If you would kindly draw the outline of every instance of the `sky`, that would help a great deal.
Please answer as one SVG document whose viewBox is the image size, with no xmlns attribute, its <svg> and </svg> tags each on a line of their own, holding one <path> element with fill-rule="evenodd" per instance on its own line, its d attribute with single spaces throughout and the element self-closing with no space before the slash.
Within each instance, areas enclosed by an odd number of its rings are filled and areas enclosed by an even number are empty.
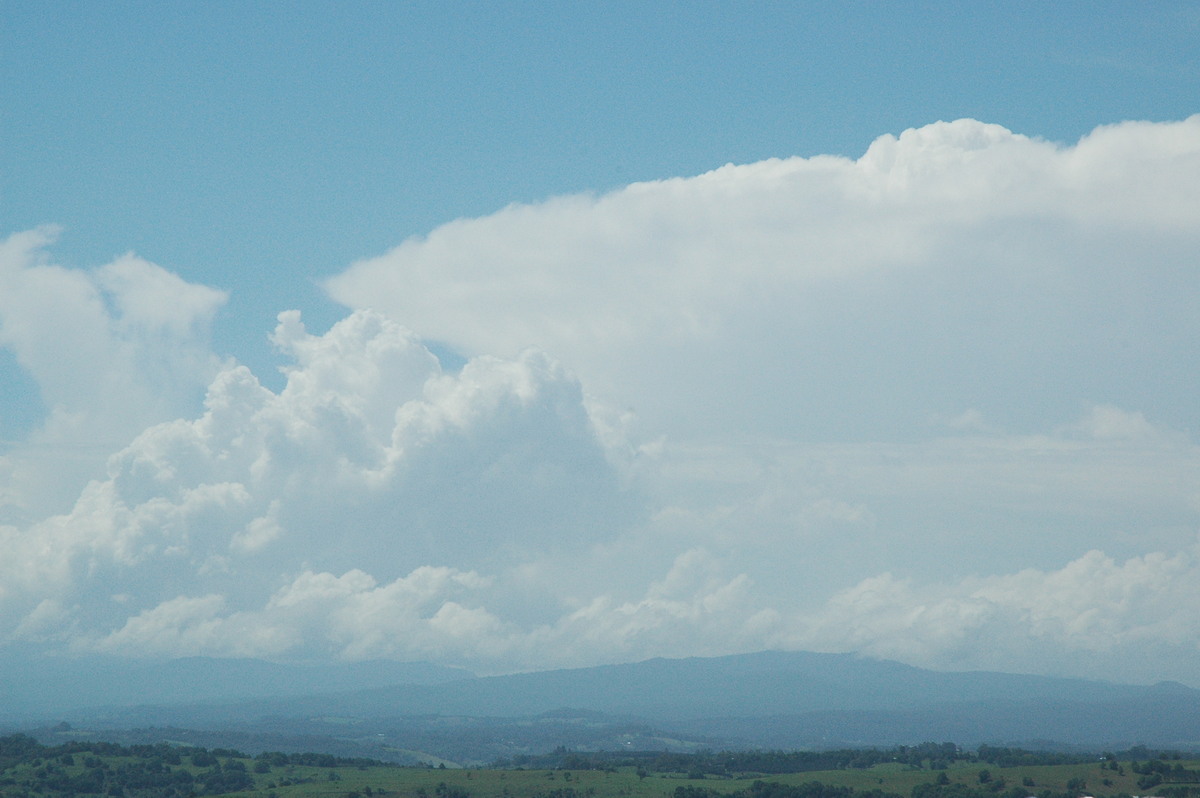
<svg viewBox="0 0 1200 798">
<path fill-rule="evenodd" d="M 1195 369 L 1200 313 L 1200 12 L 1190 3 L 514 3 L 31 3 L 0 1 L 0 648 L 56 655 L 259 657 L 284 661 L 425 659 L 489 673 L 773 649 L 854 652 L 937 669 L 985 669 L 1200 686 L 1200 371 Z"/>
</svg>

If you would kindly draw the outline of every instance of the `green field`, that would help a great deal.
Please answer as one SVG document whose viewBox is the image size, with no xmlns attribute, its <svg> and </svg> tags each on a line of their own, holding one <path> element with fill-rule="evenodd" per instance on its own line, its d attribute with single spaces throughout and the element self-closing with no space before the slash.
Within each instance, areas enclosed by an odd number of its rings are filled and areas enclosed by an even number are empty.
<svg viewBox="0 0 1200 798">
<path fill-rule="evenodd" d="M 462 769 L 450 767 L 410 767 L 343 761 L 308 755 L 315 763 L 301 764 L 286 755 L 240 756 L 231 751 L 144 746 L 137 750 L 98 746 L 92 751 L 79 744 L 70 750 L 40 747 L 27 738 L 16 740 L 7 751 L 0 746 L 0 795 L 4 798 L 55 798 L 59 796 L 96 796 L 100 798 L 181 798 L 217 794 L 263 798 L 601 798 L 713 798 L 734 794 L 747 798 L 878 798 L 883 794 L 914 798 L 998 798 L 1156 795 L 1200 797 L 1200 759 L 1155 761 L 1166 782 L 1139 788 L 1149 763 L 1122 762 L 1094 760 L 1081 764 L 1001 766 L 958 760 L 941 769 L 890 762 L 871 767 L 778 774 L 744 773 L 717 776 L 648 770 L 629 766 L 597 770 L 575 769 Z"/>
<path fill-rule="evenodd" d="M 368 787 L 374 795 L 382 790 L 388 795 L 437 798 L 452 789 L 476 798 L 520 798 L 536 796 L 559 798 L 583 798 L 670 798 L 679 786 L 691 786 L 723 793 L 741 792 L 757 780 L 793 785 L 815 782 L 862 791 L 876 790 L 908 796 L 917 785 L 934 782 L 939 772 L 905 766 L 882 765 L 867 769 L 819 771 L 790 774 L 747 774 L 736 777 L 687 778 L 686 774 L 650 773 L 640 777 L 633 768 L 621 768 L 613 772 L 596 771 L 510 770 L 454 770 L 370 767 L 325 769 L 295 768 L 291 777 L 314 778 L 313 782 L 291 786 L 279 786 L 280 773 L 257 777 L 260 793 L 274 783 L 277 796 L 327 796 L 341 798 L 354 791 L 364 796 Z M 1104 796 L 1147 794 L 1137 786 L 1138 776 L 1124 763 L 1124 775 L 1102 767 L 1100 763 L 1084 765 L 1025 766 L 1006 768 L 976 764 L 958 764 L 943 771 L 950 783 L 981 789 L 980 772 L 987 771 L 998 796 L 1017 786 L 1026 794 L 1035 796 L 1044 791 Z M 1190 769 L 1200 768 L 1200 760 L 1187 760 L 1179 763 Z M 338 780 L 329 781 L 331 771 Z"/>
</svg>

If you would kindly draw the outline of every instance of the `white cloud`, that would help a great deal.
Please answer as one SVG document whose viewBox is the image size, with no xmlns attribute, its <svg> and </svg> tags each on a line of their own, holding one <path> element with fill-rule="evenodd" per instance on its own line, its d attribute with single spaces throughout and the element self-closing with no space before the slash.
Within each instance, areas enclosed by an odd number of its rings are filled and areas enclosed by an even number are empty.
<svg viewBox="0 0 1200 798">
<path fill-rule="evenodd" d="M 97 475 L 105 457 L 147 426 L 192 412 L 220 364 L 207 346 L 209 324 L 227 296 L 219 290 L 188 283 L 168 271 L 130 254 L 91 272 L 53 265 L 45 251 L 57 233 L 50 227 L 13 235 L 0 244 L 0 345 L 10 350 L 37 386 L 46 417 L 37 431 L 0 460 L 0 476 L 7 476 L 8 491 L 0 491 L 0 511 L 12 518 L 37 519 L 47 512 L 68 507 L 87 479 Z"/>
<path fill-rule="evenodd" d="M 1196 600 L 1200 595 L 1200 545 L 1172 554 L 1156 552 L 1119 562 L 1095 549 L 1053 571 L 1027 569 L 1011 574 L 919 584 L 887 574 L 870 578 L 833 597 L 823 612 L 806 620 L 790 643 L 822 650 L 853 650 L 942 668 L 1035 671 L 1146 681 L 1174 678 L 1195 681 L 1195 671 L 1189 664 L 1200 649 L 1200 613 Z"/>
<path fill-rule="evenodd" d="M 652 518 L 567 547 L 514 551 L 497 538 L 444 527 L 430 549 L 400 524 L 331 536 L 324 517 L 378 519 L 381 506 L 417 512 L 438 499 L 409 489 L 408 457 L 427 464 L 423 450 L 458 449 L 464 436 L 479 442 L 474 457 L 495 458 L 496 442 L 478 431 L 518 429 L 507 401 L 526 408 L 540 426 L 573 418 L 563 407 L 548 415 L 538 400 L 555 378 L 510 362 L 485 360 L 450 378 L 435 369 L 393 399 L 396 428 L 371 435 L 357 387 L 341 394 L 299 366 L 290 375 L 303 392 L 271 394 L 238 367 L 214 380 L 203 417 L 154 426 L 111 460 L 112 479 L 91 484 L 71 514 L 1 536 L 0 613 L 12 637 L 124 654 L 431 658 L 496 670 L 789 647 L 860 651 L 936 667 L 995 667 L 1151 678 L 1150 670 L 1125 663 L 1135 647 L 1154 647 L 1162 664 L 1191 651 L 1200 581 L 1193 548 L 1117 559 L 1096 550 L 1059 568 L 1004 570 L 1007 564 L 1054 559 L 1054 551 L 1011 551 L 1020 536 L 999 517 L 993 529 L 952 529 L 958 537 L 897 535 L 904 512 L 954 493 L 962 506 L 995 510 L 1047 489 L 1054 501 L 1086 507 L 1104 495 L 1119 510 L 1122 481 L 1141 470 L 1148 485 L 1160 469 L 1200 474 L 1195 447 L 1163 433 L 1100 439 L 1079 434 L 1094 417 L 1140 418 L 1113 408 L 1098 408 L 1052 436 L 960 437 L 923 444 L 745 448 L 738 459 L 721 446 L 707 453 L 665 447 L 658 460 L 638 464 L 637 480 L 663 509 Z M 307 343 L 343 353 L 356 370 L 356 352 L 396 353 L 376 339 L 406 340 L 401 327 L 354 318 Z M 491 469 L 466 470 L 459 450 L 450 472 L 420 478 L 456 487 L 455 500 L 468 503 L 481 494 L 462 481 L 486 479 Z M 975 546 L 996 565 L 993 574 L 953 577 L 946 570 L 967 561 L 961 546 Z M 383 451 L 358 469 L 331 447 L 359 448 L 365 438 Z M 345 432 L 348 422 L 329 423 L 330 406 L 355 419 L 356 435 L 321 436 L 323 425 Z M 1187 503 L 1186 490 L 1163 483 L 1151 504 Z M 568 440 L 597 452 L 598 444 L 567 423 Z M 1190 666 L 1166 664 L 1164 673 L 1187 680 Z M 621 496 L 613 493 L 611 519 L 625 519 Z M 872 576 L 899 564 L 911 574 Z M 988 551 L 1004 535 L 1006 551 Z"/>
<path fill-rule="evenodd" d="M 662 579 L 650 583 L 643 596 L 619 602 L 610 594 L 602 594 L 559 620 L 554 626 L 535 630 L 532 635 L 541 648 L 565 652 L 559 656 L 571 663 L 632 661 L 655 656 L 711 656 L 767 647 L 779 620 L 777 611 L 759 606 L 759 599 L 753 595 L 753 581 L 745 574 L 728 575 L 721 563 L 705 550 L 693 549 L 680 554 Z"/>
<path fill-rule="evenodd" d="M 228 641 L 219 637 L 221 622 L 218 617 L 225 603 L 220 595 L 209 595 L 196 598 L 177 597 L 142 612 L 128 620 L 122 628 L 112 633 L 96 646 L 101 650 L 119 650 L 140 649 L 147 652 L 180 655 L 197 654 L 215 649 L 226 654 Z"/>
<path fill-rule="evenodd" d="M 259 550 L 281 537 L 284 531 L 278 521 L 278 515 L 281 503 L 277 500 L 271 500 L 265 515 L 252 519 L 241 533 L 235 534 L 230 543 L 231 548 L 242 553 L 251 553 Z"/>
<path fill-rule="evenodd" d="M 354 266 L 327 282 L 331 296 L 351 307 L 371 307 L 389 313 L 425 337 L 447 342 L 464 352 L 508 355 L 534 344 L 572 366 L 592 394 L 636 411 L 647 433 L 682 437 L 749 434 L 816 440 L 908 436 L 934 414 L 950 417 L 972 407 L 997 423 L 1039 428 L 1092 402 L 1147 408 L 1183 428 L 1200 381 L 1190 363 L 1200 324 L 1191 301 L 1200 291 L 1194 257 L 1200 246 L 1200 198 L 1192 188 L 1200 176 L 1200 116 L 1173 124 L 1124 124 L 1099 129 L 1072 147 L 1059 146 L 970 120 L 937 124 L 878 139 L 861 158 L 792 158 L 717 169 L 701 176 L 635 184 L 599 197 L 580 195 L 507 208 L 484 218 L 455 221 Z"/>
<path fill-rule="evenodd" d="M 656 511 L 640 537 L 624 537 L 601 555 L 647 583 L 670 557 L 702 546 L 732 574 L 746 574 L 753 605 L 792 619 L 823 617 L 825 601 L 855 583 L 887 595 L 908 584 L 944 584 L 944 570 L 984 580 L 1036 569 L 1048 574 L 1095 548 L 1125 563 L 1189 548 L 1200 524 L 1200 459 L 1190 439 L 1199 384 L 1191 341 L 1200 340 L 1200 274 L 1194 266 L 1200 247 L 1200 116 L 1176 123 L 1126 123 L 1100 128 L 1074 145 L 1059 145 L 970 120 L 941 123 L 878 138 L 861 158 L 795 158 L 726 166 L 704 175 L 637 184 L 600 196 L 562 197 L 449 224 L 348 269 L 327 283 L 331 296 L 351 307 L 374 307 L 467 354 L 505 355 L 535 344 L 571 365 L 594 404 L 654 445 L 638 447 L 633 469 Z M 571 595 L 606 618 L 687 615 L 628 590 L 617 600 L 584 575 Z M 948 636 L 907 653 L 915 662 L 941 662 L 969 646 L 951 639 L 980 609 L 966 601 L 942 605 L 927 626 Z M 868 624 L 862 637 L 843 637 L 838 645 L 868 648 L 876 630 Z M 1006 634 L 1020 638 L 1023 621 L 1012 621 Z"/>
<path fill-rule="evenodd" d="M 80 636 L 75 647 L 126 654 L 137 652 L 175 656 L 194 654 L 241 656 L 317 655 L 353 659 L 387 657 L 464 660 L 502 652 L 511 646 L 510 629 L 483 608 L 459 603 L 476 601 L 476 594 L 490 582 L 474 573 L 424 566 L 390 583 L 378 586 L 374 578 L 359 569 L 337 576 L 328 572 L 305 571 L 273 594 L 263 605 L 234 610 L 223 596 L 212 594 L 198 597 L 178 596 L 130 617 L 123 626 L 99 638 Z"/>
<path fill-rule="evenodd" d="M 1120 408 L 1107 405 L 1099 405 L 1092 408 L 1078 426 L 1079 431 L 1095 439 L 1117 441 L 1151 438 L 1159 434 L 1141 412 L 1126 412 Z"/>
<path fill-rule="evenodd" d="M 0 627 L 5 635 L 46 640 L 71 635 L 78 645 L 125 652 L 267 654 L 305 650 L 349 656 L 465 656 L 479 632 L 504 625 L 478 602 L 493 580 L 463 566 L 483 563 L 496 572 L 534 557 L 594 544 L 621 532 L 637 507 L 592 429 L 577 383 L 556 364 L 533 350 L 510 360 L 477 357 L 453 375 L 442 373 L 436 359 L 401 326 L 370 312 L 353 313 L 322 336 L 307 334 L 296 312 L 282 313 L 273 340 L 295 360 L 278 395 L 262 387 L 245 367 L 231 365 L 213 379 L 200 417 L 152 425 L 109 459 L 108 478 L 89 483 L 70 512 L 22 528 L 0 528 Z"/>
<path fill-rule="evenodd" d="M 112 457 L 62 510 L 0 527 L 0 637 L 130 654 L 437 659 L 497 670 L 792 646 L 861 651 L 939 667 L 991 667 L 1142 679 L 1175 678 L 1200 684 L 1195 653 L 1200 601 L 1200 449 L 1193 442 L 1200 242 L 1200 116 L 1177 124 L 1117 124 L 1064 147 L 965 119 L 882 137 L 859 159 L 794 157 L 503 210 L 486 218 L 453 222 L 331 280 L 331 293 L 357 310 L 323 334 L 309 333 L 297 311 L 282 312 L 271 340 L 290 364 L 278 394 L 237 363 L 217 364 L 203 340 L 221 296 L 129 255 L 88 274 L 48 263 L 45 231 L 11 237 L 0 256 L 0 337 L 44 389 L 51 414 L 39 440 L 90 442 Z M 441 340 L 468 356 L 461 370 L 446 372 L 422 341 Z"/>
</svg>

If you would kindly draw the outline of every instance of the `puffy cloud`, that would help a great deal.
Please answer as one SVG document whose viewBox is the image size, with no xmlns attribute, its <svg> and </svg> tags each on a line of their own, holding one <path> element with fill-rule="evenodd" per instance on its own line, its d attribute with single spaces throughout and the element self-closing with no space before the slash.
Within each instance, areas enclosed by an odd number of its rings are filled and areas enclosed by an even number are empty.
<svg viewBox="0 0 1200 798">
<path fill-rule="evenodd" d="M 1125 481 L 1151 505 L 1196 517 L 1195 492 L 1159 477 L 1200 472 L 1195 446 L 1115 407 L 1095 407 L 1079 422 L 1042 436 L 968 435 L 925 443 L 688 449 L 669 444 L 632 465 L 631 476 L 659 509 L 651 518 L 631 518 L 621 481 L 588 428 L 577 384 L 541 355 L 472 361 L 457 375 L 444 374 L 404 328 L 362 311 L 319 337 L 300 332 L 296 316 L 283 313 L 278 334 L 307 347 L 279 394 L 264 389 L 245 368 L 232 367 L 215 378 L 200 418 L 153 426 L 110 460 L 110 478 L 91 483 L 71 513 L 0 533 L 0 614 L 7 637 L 123 654 L 430 658 L 499 670 L 786 647 L 860 651 L 938 667 L 1000 667 L 1150 678 L 1150 670 L 1127 667 L 1123 661 L 1136 647 L 1154 647 L 1172 675 L 1186 680 L 1200 589 L 1194 549 L 1117 558 L 1095 551 L 1057 568 L 1031 569 L 1019 564 L 1074 550 L 1075 539 L 1036 551 L 994 550 L 994 541 L 1015 536 L 1002 509 L 1011 502 L 1063 502 L 1059 526 L 1111 517 L 1129 502 Z M 576 461 L 589 463 L 610 526 L 599 534 L 594 511 L 579 521 L 561 475 L 540 481 L 538 471 L 557 461 L 573 474 Z M 952 494 L 962 507 L 988 510 L 990 528 L 964 529 L 958 512 L 936 520 L 950 531 L 911 535 L 904 515 Z M 948 564 L 970 562 L 962 547 L 975 547 L 994 572 L 959 579 L 944 573 Z M 444 503 L 425 486 L 445 489 L 477 528 L 438 523 Z M 521 504 L 536 495 L 557 524 L 540 530 Z M 400 381 L 365 378 L 382 361 L 409 375 Z M 1132 435 L 1091 434 L 1097 419 L 1133 431 Z M 392 428 L 382 424 L 376 389 L 390 396 Z M 521 484 L 493 493 L 485 484 L 501 477 Z M 1109 543 L 1144 548 L 1149 538 L 1118 539 Z M 511 541 L 489 529 L 493 522 L 514 529 Z"/>
<path fill-rule="evenodd" d="M 1094 550 L 1054 570 L 1027 569 L 991 576 L 919 581 L 886 573 L 865 579 L 808 611 L 787 607 L 758 589 L 746 573 L 731 573 L 725 561 L 702 549 L 687 550 L 640 594 L 623 600 L 610 590 L 544 624 L 520 624 L 489 605 L 497 599 L 496 578 L 445 567 L 422 567 L 383 585 L 364 571 L 300 573 L 260 604 L 235 611 L 221 595 L 180 596 L 138 613 L 106 636 L 77 635 L 75 645 L 110 651 L 171 654 L 207 653 L 233 656 L 332 655 L 348 658 L 392 657 L 441 659 L 496 670 L 618 662 L 657 656 L 712 655 L 771 647 L 860 652 L 936 668 L 1031 671 L 1148 681 L 1165 678 L 1192 680 L 1200 617 L 1194 609 L 1200 594 L 1200 546 L 1173 553 L 1156 552 L 1120 561 Z M 50 605 L 30 614 L 28 623 L 61 621 L 59 609 Z M 798 569 L 792 579 L 802 585 L 804 576 Z"/>
<path fill-rule="evenodd" d="M 1135 440 L 1153 437 L 1160 434 L 1141 412 L 1130 412 L 1108 405 L 1100 405 L 1092 408 L 1078 426 L 1079 431 L 1088 436 L 1100 440 Z"/>
<path fill-rule="evenodd" d="M 107 636 L 96 648 L 103 650 L 122 650 L 139 649 L 151 653 L 166 653 L 175 655 L 198 654 L 207 652 L 230 653 L 228 636 L 222 635 L 222 622 L 218 616 L 226 603 L 220 595 L 208 595 L 196 598 L 180 597 L 166 601 L 129 619 L 122 628 Z M 261 646 L 255 651 L 247 652 L 262 655 Z"/>
<path fill-rule="evenodd" d="M 501 570 L 533 556 L 597 543 L 615 535 L 635 517 L 636 503 L 592 429 L 578 384 L 554 362 L 533 350 L 512 359 L 476 358 L 452 375 L 405 328 L 371 312 L 355 312 L 321 336 L 308 334 L 296 312 L 283 313 L 272 340 L 295 361 L 279 394 L 267 390 L 242 366 L 230 365 L 211 382 L 200 417 L 153 424 L 108 460 L 108 478 L 89 483 L 70 512 L 22 528 L 0 527 L 0 621 L 5 635 L 40 640 L 68 639 L 105 650 L 174 653 L 278 654 L 306 649 L 349 656 L 420 655 L 446 650 L 462 656 L 469 642 L 499 623 L 476 596 L 491 580 L 463 568 L 475 563 Z"/>
<path fill-rule="evenodd" d="M 37 519 L 49 509 L 68 507 L 88 478 L 96 476 L 107 455 L 151 424 L 192 412 L 220 364 L 208 347 L 208 328 L 227 296 L 219 290 L 189 283 L 160 267 L 129 254 L 90 272 L 53 265 L 45 251 L 57 232 L 50 227 L 12 235 L 0 244 L 0 346 L 8 349 L 35 383 L 46 415 L 39 429 L 0 460 L 0 480 L 9 490 L 0 490 L 0 517 Z M 29 403 L 29 397 L 10 397 L 10 401 Z"/>
<path fill-rule="evenodd" d="M 1200 612 L 1196 611 L 1200 588 L 1200 544 L 1176 553 L 1155 552 L 1120 562 L 1095 549 L 1053 571 L 1027 569 L 1011 574 L 919 584 L 887 574 L 870 578 L 832 598 L 823 612 L 805 619 L 790 643 L 827 650 L 853 650 L 943 668 L 1056 672 L 1065 674 L 1147 681 L 1174 678 L 1195 681 L 1194 661 L 1200 637 Z"/>
<path fill-rule="evenodd" d="M 1087 409 L 1078 420 L 1035 435 L 970 429 L 914 441 L 812 444 L 803 442 L 665 443 L 657 457 L 639 462 L 639 477 L 656 509 L 652 535 L 638 543 L 662 557 L 700 541 L 732 569 L 747 572 L 779 608 L 813 609 L 828 596 L 871 575 L 886 572 L 925 580 L 940 579 L 945 570 L 975 574 L 1001 573 L 1030 567 L 1053 568 L 1096 546 L 1121 559 L 1155 550 L 1174 551 L 1190 545 L 1200 525 L 1200 449 L 1183 434 L 1150 423 L 1144 415 L 1108 406 Z M 1091 430 L 1097 418 L 1122 418 L 1139 434 L 1097 436 Z M 648 555 L 640 550 L 628 558 L 636 561 Z"/>
<path fill-rule="evenodd" d="M 682 551 L 707 550 L 745 597 L 739 617 L 773 618 L 754 639 L 888 652 L 920 664 L 1009 662 L 1030 669 L 1066 666 L 1024 651 L 1031 639 L 1060 652 L 1076 651 L 1092 595 L 1060 584 L 1063 620 L 1055 627 L 1032 610 L 963 585 L 1036 572 L 1057 585 L 1102 555 L 1119 575 L 1189 548 L 1200 524 L 1200 457 L 1190 437 L 1199 385 L 1191 342 L 1200 338 L 1197 219 L 1200 215 L 1200 120 L 1200 116 L 1173 123 L 1125 123 L 1103 127 L 1071 145 L 1047 142 L 969 119 L 879 137 L 860 158 L 789 158 L 722 167 L 704 175 L 636 184 L 599 196 L 560 197 L 447 224 L 328 280 L 329 294 L 349 307 L 373 307 L 466 354 L 505 356 L 533 344 L 571 365 L 593 404 L 642 437 L 633 470 L 655 508 L 651 522 L 594 557 L 628 576 L 619 598 L 597 577 L 578 575 L 571 593 L 580 625 L 620 639 L 680 640 L 665 618 L 716 631 L 695 601 L 672 601 L 629 586 L 661 583 L 661 569 Z M 906 649 L 901 614 L 940 589 L 949 599 L 929 603 L 914 642 Z M 1111 629 L 1154 628 L 1151 604 L 1133 602 Z M 871 596 L 890 609 L 872 623 Z"/>
<path fill-rule="evenodd" d="M 1195 541 L 1200 513 L 1200 450 L 1184 436 L 1150 424 L 1142 414 L 1100 405 L 1084 412 L 1080 420 L 1034 436 L 973 429 L 951 436 L 906 443 L 689 445 L 668 443 L 640 474 L 658 512 L 637 538 L 625 537 L 598 568 L 653 585 L 641 595 L 614 596 L 612 586 L 575 574 L 592 596 L 554 626 L 564 632 L 557 650 L 625 652 L 630 657 L 776 647 L 865 652 L 930 667 L 1000 668 L 1150 681 L 1169 677 L 1195 683 L 1194 631 L 1199 597 Z M 681 549 L 688 552 L 665 579 L 641 564 L 659 564 Z M 1097 421 L 1133 434 L 1097 434 Z"/>
<path fill-rule="evenodd" d="M 745 574 L 727 575 L 725 567 L 704 549 L 689 549 L 678 556 L 663 578 L 650 583 L 643 596 L 621 602 L 608 592 L 597 596 L 586 604 L 561 618 L 555 625 L 534 630 L 530 637 L 542 648 L 566 652 L 558 655 L 571 664 L 631 661 L 656 656 L 711 656 L 768 647 L 779 622 L 779 613 L 760 604 L 762 599 L 753 595 L 753 581 Z"/>
<path fill-rule="evenodd" d="M 479 657 L 481 649 L 495 648 L 502 625 L 483 608 L 462 606 L 454 598 L 472 594 L 488 582 L 474 573 L 425 566 L 386 585 L 377 585 L 374 578 L 358 569 L 339 576 L 326 572 L 304 571 L 274 593 L 264 604 L 234 611 L 222 595 L 171 598 L 128 619 L 122 627 L 100 637 L 79 636 L 75 646 L 127 654 L 132 651 L 173 656 L 196 654 L 233 656 L 332 655 L 353 659 L 396 656 L 434 659 Z"/>
<path fill-rule="evenodd" d="M 51 410 L 44 437 L 85 417 L 119 440 L 105 466 L 59 513 L 0 527 L 0 637 L 120 653 L 431 658 L 499 670 L 784 647 L 856 650 L 939 667 L 984 667 L 1200 682 L 1195 663 L 1200 452 L 1187 431 L 1194 426 L 1196 317 L 1200 116 L 1177 124 L 1117 124 L 1066 147 L 964 119 L 879 138 L 861 158 L 795 158 L 722 168 L 705 175 L 634 185 L 603 196 L 565 197 L 446 225 L 331 280 L 330 292 L 358 309 L 322 335 L 308 332 L 298 311 L 283 312 L 271 339 L 289 364 L 277 393 L 237 363 L 217 364 L 202 341 L 221 296 L 130 256 L 89 273 L 60 269 L 40 254 L 47 232 L 16 235 L 3 246 L 0 336 L 44 389 Z M 467 357 L 461 369 L 445 370 L 423 341 L 443 341 Z M 29 309 L 53 307 L 74 313 L 57 327 Z M 128 381 L 130 408 L 118 408 L 120 383 Z M 1131 665 L 1136 651 L 1154 652 L 1153 664 Z M 188 386 L 208 389 L 189 406 Z"/>
<path fill-rule="evenodd" d="M 521 625 L 503 617 L 484 605 L 493 598 L 495 578 L 453 568 L 424 566 L 383 585 L 358 568 L 341 574 L 305 571 L 274 592 L 264 604 L 235 610 L 222 595 L 177 596 L 128 618 L 121 627 L 101 636 L 82 634 L 72 640 L 77 648 L 124 653 L 180 655 L 208 653 L 229 656 L 330 655 L 351 659 L 386 657 L 438 659 L 469 663 L 488 670 L 625 661 L 664 654 L 721 654 L 760 646 L 781 625 L 778 613 L 754 606 L 747 575 L 725 576 L 719 564 L 703 550 L 692 550 L 679 556 L 663 578 L 650 584 L 643 595 L 623 602 L 609 592 L 549 623 Z M 54 616 L 50 611 L 39 609 L 38 616 Z"/>
</svg>

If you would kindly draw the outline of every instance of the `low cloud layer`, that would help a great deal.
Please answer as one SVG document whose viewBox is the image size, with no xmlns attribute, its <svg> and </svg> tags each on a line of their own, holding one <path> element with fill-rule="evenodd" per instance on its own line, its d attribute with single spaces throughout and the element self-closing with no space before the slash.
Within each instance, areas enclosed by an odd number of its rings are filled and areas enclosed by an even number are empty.
<svg viewBox="0 0 1200 798">
<path fill-rule="evenodd" d="M 245 367 L 210 351 L 207 332 L 226 296 L 131 255 L 89 272 L 52 263 L 52 230 L 15 234 L 0 249 L 0 339 L 42 393 L 44 423 L 0 458 L 0 641 L 135 656 L 189 655 L 433 659 L 489 671 L 779 648 L 855 651 L 936 667 L 1006 669 L 1151 681 L 1168 677 L 1200 685 L 1196 640 L 1200 640 L 1200 449 L 1194 444 L 1200 236 L 1200 116 L 1179 123 L 1112 125 L 1066 147 L 966 119 L 879 138 L 861 158 L 796 158 L 721 168 L 703 176 L 633 185 L 604 196 L 567 196 L 448 224 L 329 280 L 350 314 L 324 333 L 308 332 L 298 311 L 282 312 L 271 338 L 285 364 L 285 387 L 273 392 Z M 462 355 L 446 366 L 433 351 Z"/>
<path fill-rule="evenodd" d="M 822 614 L 807 621 L 796 637 L 806 645 L 829 650 L 856 650 L 886 658 L 926 663 L 942 669 L 969 670 L 1052 671 L 1105 679 L 1119 678 L 1147 681 L 1174 676 L 1195 681 L 1188 660 L 1195 657 L 1200 621 L 1195 598 L 1200 595 L 1200 545 L 1172 554 L 1156 552 L 1119 562 L 1095 549 L 1054 571 L 1027 569 L 1016 573 L 937 584 L 918 585 L 885 573 L 834 596 Z"/>
</svg>

